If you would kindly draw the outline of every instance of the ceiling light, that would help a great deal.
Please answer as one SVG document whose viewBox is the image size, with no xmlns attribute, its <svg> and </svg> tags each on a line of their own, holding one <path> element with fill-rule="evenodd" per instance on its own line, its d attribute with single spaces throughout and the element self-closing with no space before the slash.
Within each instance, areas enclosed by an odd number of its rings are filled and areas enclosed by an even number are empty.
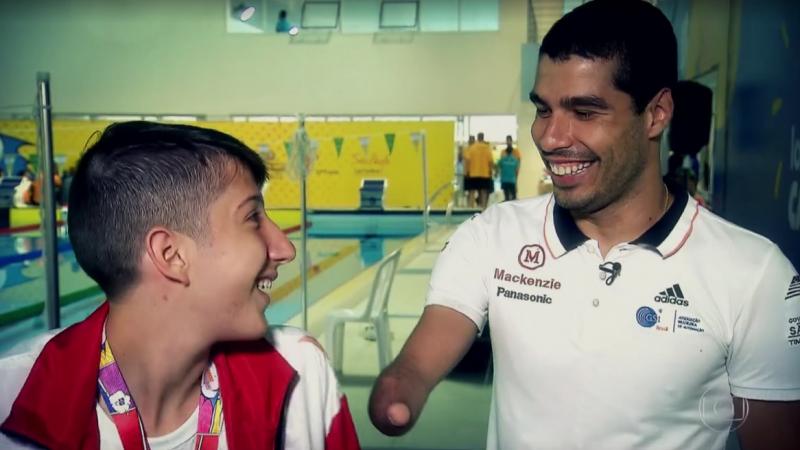
<svg viewBox="0 0 800 450">
<path fill-rule="evenodd" d="M 255 6 L 250 5 L 242 3 L 234 8 L 233 13 L 234 17 L 243 22 L 246 22 L 252 18 L 256 11 Z"/>
</svg>

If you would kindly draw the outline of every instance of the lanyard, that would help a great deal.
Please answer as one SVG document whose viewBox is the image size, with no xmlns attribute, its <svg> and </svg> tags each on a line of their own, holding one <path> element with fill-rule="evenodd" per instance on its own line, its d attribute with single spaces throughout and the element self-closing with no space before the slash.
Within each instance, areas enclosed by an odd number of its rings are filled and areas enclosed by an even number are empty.
<svg viewBox="0 0 800 450">
<path fill-rule="evenodd" d="M 143 424 L 134 401 L 108 344 L 104 326 L 102 338 L 100 363 L 98 381 L 98 391 L 104 402 L 119 433 L 124 450 L 150 450 Z M 219 438 L 223 421 L 222 410 L 222 400 L 219 388 L 219 382 L 214 364 L 210 362 L 202 377 L 199 403 L 198 426 L 194 450 L 217 450 Z"/>
</svg>

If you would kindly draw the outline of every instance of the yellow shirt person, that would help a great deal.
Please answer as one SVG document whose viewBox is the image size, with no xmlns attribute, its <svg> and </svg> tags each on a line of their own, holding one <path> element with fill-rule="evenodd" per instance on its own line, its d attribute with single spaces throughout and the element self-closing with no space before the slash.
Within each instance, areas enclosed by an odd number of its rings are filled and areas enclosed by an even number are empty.
<svg viewBox="0 0 800 450">
<path fill-rule="evenodd" d="M 469 147 L 465 155 L 467 171 L 470 177 L 477 178 L 491 178 L 492 173 L 493 159 L 492 151 L 490 145 L 483 141 L 478 141 Z"/>
</svg>

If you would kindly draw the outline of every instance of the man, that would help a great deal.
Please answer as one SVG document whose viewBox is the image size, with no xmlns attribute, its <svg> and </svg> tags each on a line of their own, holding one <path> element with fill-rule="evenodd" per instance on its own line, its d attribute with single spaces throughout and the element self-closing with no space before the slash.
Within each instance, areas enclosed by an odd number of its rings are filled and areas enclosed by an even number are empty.
<svg viewBox="0 0 800 450">
<path fill-rule="evenodd" d="M 297 449 L 350 449 L 359 447 L 345 398 L 339 393 L 334 374 L 314 340 L 297 330 L 268 328 L 264 315 L 279 266 L 293 260 L 296 251 L 283 233 L 266 215 L 260 189 L 268 174 L 261 158 L 241 142 L 221 132 L 189 126 L 133 122 L 110 125 L 79 162 L 70 191 L 69 235 L 78 262 L 105 292 L 109 300 L 83 321 L 53 336 L 45 336 L 32 350 L 0 360 L 0 448 L 101 449 L 111 448 L 230 449 L 292 448 Z"/>
<path fill-rule="evenodd" d="M 472 189 L 477 191 L 477 206 L 482 210 L 486 208 L 489 194 L 494 190 L 492 175 L 494 164 L 491 146 L 484 139 L 484 133 L 481 132 L 477 134 L 477 141 L 468 148 L 466 158 L 467 171 L 471 180 Z"/>
<path fill-rule="evenodd" d="M 280 10 L 276 24 L 275 33 L 289 33 L 292 28 L 292 24 L 288 21 L 288 15 L 286 10 Z"/>
<path fill-rule="evenodd" d="M 778 248 L 767 239 L 728 223 L 701 207 L 683 191 L 667 189 L 660 179 L 659 140 L 672 115 L 671 87 L 677 78 L 676 41 L 669 22 L 657 8 L 641 0 L 597 0 L 578 7 L 554 24 L 542 43 L 532 99 L 538 110 L 531 133 L 554 185 L 554 195 L 496 205 L 459 227 L 444 249 L 432 275 L 426 309 L 399 356 L 377 379 L 370 401 L 370 416 L 375 426 L 388 435 L 404 434 L 417 420 L 430 391 L 464 353 L 489 317 L 495 374 L 487 449 L 581 448 L 614 449 L 724 449 L 734 415 L 743 448 L 790 449 L 800 443 L 800 339 L 790 339 L 800 333 L 800 277 Z"/>
<path fill-rule="evenodd" d="M 506 147 L 497 163 L 497 172 L 498 170 L 505 201 L 514 200 L 517 198 L 517 181 L 521 160 L 521 154 L 518 148 L 514 147 L 512 136 L 506 135 Z"/>
<path fill-rule="evenodd" d="M 520 161 L 513 153 L 515 149 L 510 145 L 505 149 L 503 150 L 503 154 L 497 164 L 501 185 L 504 195 L 504 200 L 506 201 L 515 200 L 517 196 L 517 179 L 520 165 Z"/>
<path fill-rule="evenodd" d="M 521 161 L 522 156 L 520 151 L 518 147 L 514 147 L 513 143 L 513 139 L 511 135 L 507 135 L 506 137 L 506 141 L 507 149 L 512 149 L 512 154 L 517 160 Z"/>
<path fill-rule="evenodd" d="M 469 135 L 468 140 L 461 152 L 461 157 L 464 173 L 464 190 L 467 201 L 467 206 L 471 208 L 475 208 L 477 197 L 477 190 L 476 188 L 469 170 L 469 156 L 475 142 L 475 135 Z"/>
</svg>

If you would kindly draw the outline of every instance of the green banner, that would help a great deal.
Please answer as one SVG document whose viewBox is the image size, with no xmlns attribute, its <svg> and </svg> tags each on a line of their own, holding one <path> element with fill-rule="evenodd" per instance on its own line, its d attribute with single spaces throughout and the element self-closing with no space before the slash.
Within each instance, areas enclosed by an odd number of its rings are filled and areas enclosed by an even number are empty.
<svg viewBox="0 0 800 450">
<path fill-rule="evenodd" d="M 337 157 L 340 157 L 343 145 L 344 139 L 345 138 L 339 137 L 335 137 L 334 140 L 335 148 L 337 155 Z"/>
<path fill-rule="evenodd" d="M 393 133 L 385 133 L 385 138 L 389 153 L 391 155 L 393 151 L 394 144 L 395 138 L 395 134 Z"/>
</svg>

